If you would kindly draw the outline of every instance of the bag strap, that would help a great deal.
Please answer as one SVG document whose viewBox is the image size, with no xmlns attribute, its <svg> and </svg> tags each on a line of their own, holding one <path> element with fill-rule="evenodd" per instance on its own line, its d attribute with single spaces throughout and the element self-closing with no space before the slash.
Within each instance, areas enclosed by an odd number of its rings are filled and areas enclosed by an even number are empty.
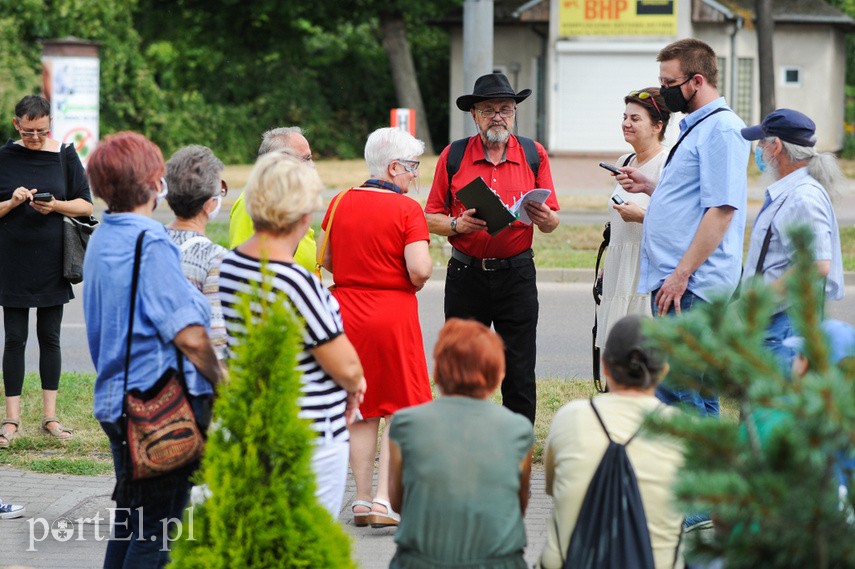
<svg viewBox="0 0 855 569">
<path fill-rule="evenodd" d="M 334 200 L 331 206 L 327 225 L 321 245 L 317 253 L 315 271 L 316 275 L 320 278 L 321 270 L 332 226 L 335 213 L 338 206 L 345 194 L 350 191 L 351 187 L 340 193 Z"/>
<path fill-rule="evenodd" d="M 63 178 L 65 195 L 65 199 L 68 199 L 69 195 L 68 188 L 69 190 L 68 177 L 68 168 L 66 160 L 65 155 L 66 146 L 62 143 L 60 143 L 59 155 L 60 163 L 63 173 Z"/>
<path fill-rule="evenodd" d="M 598 411 L 594 403 L 593 398 L 589 398 L 589 402 L 598 421 L 604 433 L 608 439 L 610 443 L 620 444 L 614 441 L 608 431 L 601 416 Z M 630 438 L 624 443 L 620 446 L 626 447 L 633 441 L 643 428 L 643 423 Z"/>
<path fill-rule="evenodd" d="M 207 237 L 201 235 L 197 235 L 188 239 L 182 243 L 179 247 L 179 249 L 182 253 L 186 251 L 191 247 L 196 244 L 201 243 L 208 241 Z"/>
<path fill-rule="evenodd" d="M 789 196 L 785 196 L 784 198 L 778 206 L 770 219 L 769 225 L 767 229 L 761 249 L 755 269 L 755 275 L 762 276 L 763 267 L 770 244 L 772 236 L 772 225 L 775 218 Z"/>
<path fill-rule="evenodd" d="M 689 127 L 688 129 L 681 134 L 677 142 L 671 149 L 665 163 L 663 169 L 668 166 L 676 150 L 680 144 L 691 131 L 706 119 L 717 113 L 732 110 L 727 107 L 719 107 L 708 114 Z"/>
</svg>

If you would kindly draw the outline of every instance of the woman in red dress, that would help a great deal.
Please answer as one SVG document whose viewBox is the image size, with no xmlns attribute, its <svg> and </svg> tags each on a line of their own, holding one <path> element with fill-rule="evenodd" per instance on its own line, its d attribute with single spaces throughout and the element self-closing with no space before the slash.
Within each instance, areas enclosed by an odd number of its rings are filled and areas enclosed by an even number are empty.
<svg viewBox="0 0 855 569">
<path fill-rule="evenodd" d="M 429 232 L 422 208 L 416 201 L 404 196 L 411 182 L 418 177 L 418 159 L 425 145 L 405 131 L 395 128 L 381 128 L 369 135 L 365 148 L 365 159 L 372 177 L 359 187 L 346 190 L 333 199 L 321 226 L 329 237 L 322 265 L 334 275 L 335 297 L 340 304 L 346 335 L 352 340 L 363 366 L 368 387 L 361 408 L 363 419 L 351 425 L 350 461 L 356 485 L 356 497 L 352 505 L 355 526 L 382 527 L 397 525 L 401 517 L 389 505 L 388 480 L 389 447 L 388 430 L 391 417 L 397 410 L 432 400 L 419 320 L 416 294 L 430 277 L 433 264 L 429 255 Z M 372 479 L 380 418 L 386 420 L 381 443 L 377 492 L 373 492 Z"/>
</svg>

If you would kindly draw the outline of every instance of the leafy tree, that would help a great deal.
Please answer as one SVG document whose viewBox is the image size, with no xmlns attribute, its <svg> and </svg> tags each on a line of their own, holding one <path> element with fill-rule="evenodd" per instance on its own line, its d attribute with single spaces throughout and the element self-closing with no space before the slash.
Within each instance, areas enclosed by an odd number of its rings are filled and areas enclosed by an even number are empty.
<svg viewBox="0 0 855 569">
<path fill-rule="evenodd" d="M 219 387 L 214 412 L 216 424 L 209 437 L 202 467 L 204 480 L 212 494 L 204 504 L 194 509 L 192 529 L 194 540 L 180 540 L 173 544 L 172 568 L 347 568 L 356 567 L 350 558 L 349 539 L 342 528 L 314 497 L 315 485 L 310 463 L 314 434 L 306 421 L 297 418 L 302 373 L 296 369 L 303 328 L 285 297 L 269 303 L 268 287 L 264 293 L 243 297 L 241 304 L 247 332 L 235 349 L 235 357 L 231 360 L 229 381 Z M 261 304 L 262 318 L 251 317 L 250 303 Z"/>
<path fill-rule="evenodd" d="M 851 387 L 855 374 L 830 364 L 826 340 L 820 329 L 823 281 L 816 272 L 810 248 L 812 235 L 806 227 L 792 233 L 797 249 L 795 268 L 786 283 L 795 325 L 805 340 L 811 370 L 805 377 L 787 380 L 772 354 L 762 346 L 765 331 L 779 300 L 765 285 L 743 289 L 740 300 L 730 305 L 721 299 L 676 318 L 655 319 L 646 330 L 669 356 L 673 367 L 669 377 L 677 383 L 697 387 L 697 373 L 705 372 L 704 382 L 716 392 L 737 402 L 741 423 L 688 415 L 652 421 L 655 429 L 685 439 L 687 448 L 684 466 L 676 490 L 685 511 L 711 511 L 717 527 L 711 540 L 695 538 L 688 545 L 695 555 L 723 557 L 727 568 L 769 567 L 775 569 L 813 567 L 822 568 L 855 566 L 850 479 L 849 496 L 842 505 L 834 472 L 839 456 L 851 456 L 855 448 L 855 398 Z"/>
</svg>

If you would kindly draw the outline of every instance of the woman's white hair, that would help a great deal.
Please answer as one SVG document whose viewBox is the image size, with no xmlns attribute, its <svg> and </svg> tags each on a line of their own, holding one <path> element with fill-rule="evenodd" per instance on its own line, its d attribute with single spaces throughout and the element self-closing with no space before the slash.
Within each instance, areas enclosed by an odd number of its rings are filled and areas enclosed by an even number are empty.
<svg viewBox="0 0 855 569">
<path fill-rule="evenodd" d="M 318 209 L 322 206 L 321 194 L 324 187 L 317 171 L 298 159 L 280 152 L 272 152 L 260 156 L 253 167 L 245 188 L 245 204 L 256 231 L 264 230 L 279 233 L 288 233 L 294 229 L 302 216 Z"/>
<path fill-rule="evenodd" d="M 386 179 L 387 175 L 387 169 L 390 163 L 396 160 L 416 160 L 424 151 L 424 143 L 402 129 L 388 127 L 378 129 L 371 133 L 367 139 L 364 151 L 364 157 L 371 177 Z"/>
</svg>

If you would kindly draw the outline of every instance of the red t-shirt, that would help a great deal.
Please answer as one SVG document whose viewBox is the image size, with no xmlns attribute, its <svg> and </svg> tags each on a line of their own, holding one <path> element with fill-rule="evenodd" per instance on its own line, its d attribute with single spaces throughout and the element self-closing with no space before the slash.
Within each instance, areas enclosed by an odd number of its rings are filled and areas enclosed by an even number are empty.
<svg viewBox="0 0 855 569">
<path fill-rule="evenodd" d="M 524 151 L 515 136 L 511 135 L 507 143 L 505 160 L 495 166 L 489 162 L 478 134 L 469 139 L 458 171 L 453 177 L 451 191 L 453 196 L 448 207 L 447 195 L 449 191 L 447 169 L 449 147 L 445 148 L 439 157 L 432 186 L 425 209 L 426 213 L 440 213 L 457 217 L 467 209 L 456 197 L 457 191 L 479 176 L 494 190 L 509 207 L 526 192 L 535 188 L 545 188 L 553 191 L 545 203 L 551 210 L 560 210 L 554 189 L 548 157 L 542 144 L 534 142 L 541 162 L 536 180 L 527 162 Z M 449 241 L 454 248 L 468 255 L 480 258 L 506 258 L 514 256 L 531 248 L 534 226 L 516 221 L 492 237 L 486 230 L 450 236 Z"/>
</svg>

